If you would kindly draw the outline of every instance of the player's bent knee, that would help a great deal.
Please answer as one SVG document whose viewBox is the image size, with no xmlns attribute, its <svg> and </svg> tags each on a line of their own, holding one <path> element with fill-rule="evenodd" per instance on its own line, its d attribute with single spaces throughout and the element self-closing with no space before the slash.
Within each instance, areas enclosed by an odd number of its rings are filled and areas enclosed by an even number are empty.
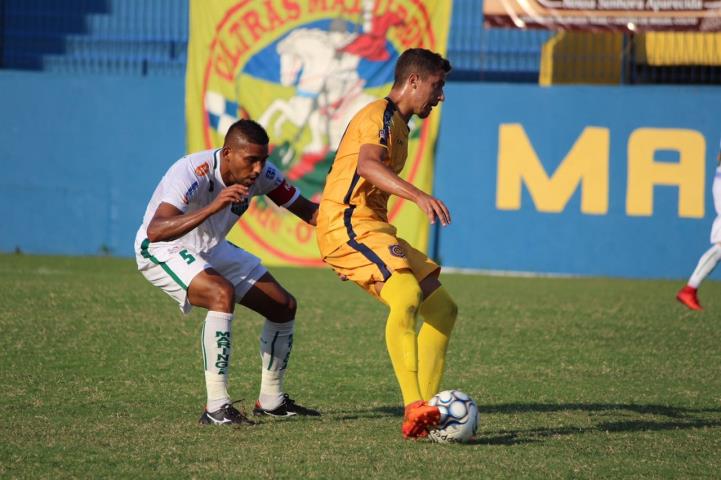
<svg viewBox="0 0 721 480">
<path fill-rule="evenodd" d="M 215 282 L 208 299 L 210 303 L 210 310 L 223 311 L 232 312 L 235 302 L 235 290 L 232 284 L 224 279 Z"/>
<path fill-rule="evenodd" d="M 443 308 L 445 316 L 449 318 L 452 318 L 454 322 L 457 317 L 458 313 L 458 306 L 450 296 L 446 294 L 447 299 L 444 303 L 442 308 Z"/>
<path fill-rule="evenodd" d="M 391 309 L 400 309 L 409 311 L 413 310 L 414 311 L 418 309 L 422 295 L 420 288 L 416 289 L 408 288 L 389 303 Z"/>
<path fill-rule="evenodd" d="M 419 311 L 426 321 L 432 324 L 441 331 L 450 332 L 454 325 L 458 314 L 458 306 L 443 287 L 440 287 L 429 296 L 422 304 Z"/>
<path fill-rule="evenodd" d="M 192 305 L 208 309 L 208 310 L 233 313 L 235 300 L 235 289 L 232 283 L 214 271 L 210 270 L 206 270 L 193 279 L 188 289 L 188 300 Z"/>
<path fill-rule="evenodd" d="M 297 309 L 297 301 L 293 295 L 287 292 L 285 306 L 286 314 L 288 321 L 294 319 Z"/>
<path fill-rule="evenodd" d="M 297 308 L 297 301 L 290 293 L 284 292 L 282 299 L 275 299 L 272 305 L 269 305 L 267 309 L 264 313 L 270 321 L 277 323 L 285 323 L 294 320 Z"/>
<path fill-rule="evenodd" d="M 422 293 L 420 286 L 411 272 L 395 272 L 386 282 L 380 294 L 381 297 L 389 307 L 392 313 L 398 312 L 399 313 L 407 312 L 412 313 L 411 318 L 414 318 L 416 312 L 421 303 Z"/>
</svg>

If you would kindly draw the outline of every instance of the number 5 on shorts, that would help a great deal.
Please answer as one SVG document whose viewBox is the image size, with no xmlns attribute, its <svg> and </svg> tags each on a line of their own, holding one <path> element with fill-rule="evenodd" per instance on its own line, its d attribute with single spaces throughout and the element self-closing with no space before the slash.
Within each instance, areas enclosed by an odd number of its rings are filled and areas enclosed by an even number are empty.
<svg viewBox="0 0 721 480">
<path fill-rule="evenodd" d="M 179 252 L 180 255 L 186 262 L 189 265 L 195 261 L 195 257 L 189 253 L 186 249 L 183 250 Z"/>
</svg>

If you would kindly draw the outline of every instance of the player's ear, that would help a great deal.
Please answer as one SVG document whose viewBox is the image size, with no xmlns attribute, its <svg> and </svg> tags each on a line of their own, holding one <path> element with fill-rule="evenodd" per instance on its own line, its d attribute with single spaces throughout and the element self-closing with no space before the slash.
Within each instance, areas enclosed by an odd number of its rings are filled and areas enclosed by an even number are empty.
<svg viewBox="0 0 721 480">
<path fill-rule="evenodd" d="M 407 82 L 413 89 L 417 88 L 419 79 L 419 75 L 414 72 L 409 75 Z"/>
</svg>

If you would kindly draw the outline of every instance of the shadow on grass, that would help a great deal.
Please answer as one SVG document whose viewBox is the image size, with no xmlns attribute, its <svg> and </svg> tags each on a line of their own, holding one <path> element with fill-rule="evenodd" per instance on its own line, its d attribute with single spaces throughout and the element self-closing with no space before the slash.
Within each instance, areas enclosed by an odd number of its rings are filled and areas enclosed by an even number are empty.
<svg viewBox="0 0 721 480">
<path fill-rule="evenodd" d="M 709 427 L 721 427 L 721 408 L 689 408 L 664 405 L 620 404 L 592 403 L 548 404 L 521 403 L 523 404 L 504 404 L 493 406 L 479 406 L 480 415 L 487 414 L 544 413 L 578 411 L 587 412 L 601 416 L 615 415 L 627 413 L 665 417 L 657 419 L 638 419 L 610 422 L 600 422 L 592 426 L 580 427 L 532 428 L 534 429 L 504 431 L 475 439 L 473 444 L 490 445 L 509 445 L 540 442 L 546 438 L 569 435 L 577 435 L 596 432 L 633 432 L 679 430 Z M 697 418 L 703 416 L 713 415 L 717 418 Z"/>
<path fill-rule="evenodd" d="M 622 415 L 626 412 L 641 415 L 659 416 L 666 418 L 652 419 L 648 418 L 606 422 L 599 422 L 592 426 L 578 427 L 533 428 L 529 429 L 482 433 L 468 445 L 513 445 L 542 442 L 545 438 L 568 435 L 579 435 L 596 432 L 605 432 L 609 433 L 677 430 L 721 427 L 721 408 L 689 408 L 664 405 L 616 404 L 594 403 L 543 404 L 539 403 L 516 403 L 489 406 L 478 406 L 481 417 L 485 414 L 525 414 L 579 411 L 591 413 L 601 417 L 612 415 Z M 360 410 L 339 417 L 343 420 L 376 417 L 402 417 L 403 409 L 398 407 L 382 406 L 365 410 Z M 714 418 L 704 418 L 710 416 Z"/>
<path fill-rule="evenodd" d="M 484 445 L 511 445 L 542 442 L 545 438 L 569 435 L 576 435 L 597 432 L 613 433 L 618 432 L 640 432 L 657 431 L 678 430 L 721 427 L 721 420 L 706 420 L 696 419 L 685 421 L 646 421 L 605 422 L 589 427 L 574 427 L 540 428 L 521 430 L 514 430 L 477 438 L 469 443 Z"/>
<path fill-rule="evenodd" d="M 483 414 L 500 413 L 558 412 L 564 412 L 573 410 L 591 412 L 606 412 L 628 411 L 640 414 L 660 415 L 673 418 L 687 418 L 694 415 L 705 414 L 721 413 L 721 408 L 710 408 L 698 409 L 679 407 L 664 405 L 617 404 L 597 403 L 573 403 L 551 404 L 527 403 L 516 403 L 512 404 L 504 404 L 488 406 L 479 405 L 479 413 Z"/>
<path fill-rule="evenodd" d="M 360 408 L 349 412 L 338 412 L 338 420 L 349 420 L 388 417 L 402 417 L 404 413 L 403 408 L 394 406 L 380 406 L 378 407 L 364 409 Z"/>
</svg>

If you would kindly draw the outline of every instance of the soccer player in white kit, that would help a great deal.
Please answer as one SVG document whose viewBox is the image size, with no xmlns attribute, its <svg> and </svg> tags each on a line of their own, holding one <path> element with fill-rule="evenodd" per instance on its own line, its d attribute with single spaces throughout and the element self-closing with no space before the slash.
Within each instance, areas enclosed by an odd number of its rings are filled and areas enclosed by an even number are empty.
<svg viewBox="0 0 721 480">
<path fill-rule="evenodd" d="M 692 310 L 703 310 L 697 298 L 697 290 L 701 283 L 714 269 L 721 259 L 721 145 L 719 146 L 718 163 L 715 175 L 712 189 L 715 208 L 717 215 L 713 223 L 710 238 L 711 248 L 702 255 L 695 269 L 687 283 L 676 295 L 677 300 Z"/>
<path fill-rule="evenodd" d="M 232 341 L 231 328 L 236 302 L 255 311 L 266 318 L 260 341 L 262 367 L 260 392 L 253 414 L 286 417 L 299 415 L 318 416 L 320 412 L 298 405 L 283 391 L 283 381 L 292 346 L 296 300 L 273 277 L 255 256 L 228 242 L 225 236 L 247 208 L 251 196 L 265 195 L 311 225 L 315 225 L 318 205 L 301 196 L 295 187 L 287 183 L 280 171 L 267 160 L 269 139 L 263 127 L 251 120 L 239 120 L 229 128 L 222 148 L 184 156 L 171 166 L 154 191 L 135 241 L 136 258 L 139 270 L 149 281 L 177 301 L 184 314 L 194 306 L 208 309 L 201 336 L 207 394 L 207 403 L 200 419 L 200 424 L 254 424 L 233 405 L 227 390 Z"/>
</svg>

